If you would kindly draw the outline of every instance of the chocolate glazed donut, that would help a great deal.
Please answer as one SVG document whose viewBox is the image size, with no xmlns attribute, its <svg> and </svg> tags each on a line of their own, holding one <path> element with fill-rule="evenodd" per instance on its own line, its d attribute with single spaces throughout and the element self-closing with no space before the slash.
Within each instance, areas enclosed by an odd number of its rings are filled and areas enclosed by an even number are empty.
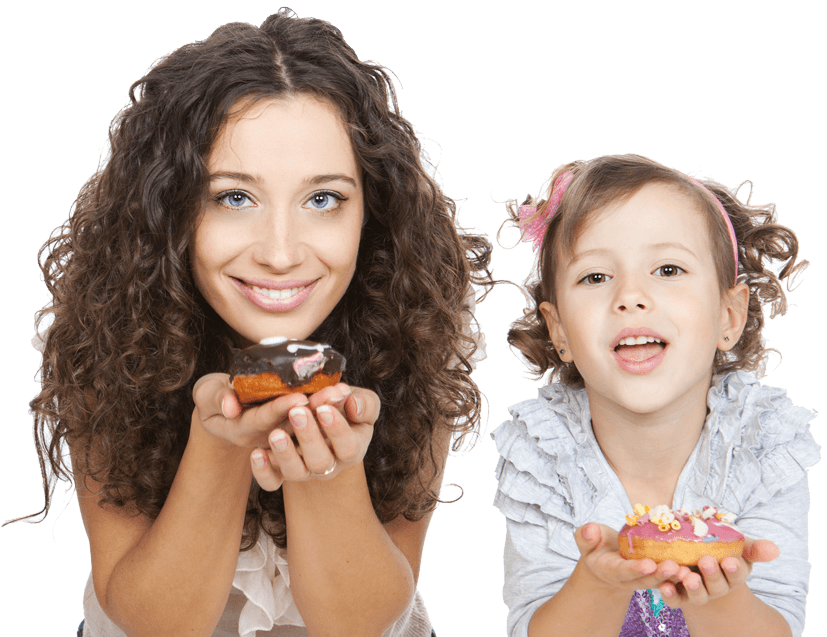
<svg viewBox="0 0 827 637">
<path fill-rule="evenodd" d="M 260 344 L 239 351 L 234 354 L 230 368 L 230 380 L 241 403 L 245 405 L 260 403 L 288 393 L 314 393 L 339 381 L 346 364 L 345 358 L 329 345 L 280 337 L 265 338 Z"/>
</svg>

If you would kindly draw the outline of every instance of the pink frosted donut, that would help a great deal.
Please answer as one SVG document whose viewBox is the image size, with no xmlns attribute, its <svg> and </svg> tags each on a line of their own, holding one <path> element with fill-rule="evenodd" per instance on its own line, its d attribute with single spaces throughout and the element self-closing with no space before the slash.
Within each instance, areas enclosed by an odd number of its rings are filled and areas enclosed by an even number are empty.
<svg viewBox="0 0 827 637">
<path fill-rule="evenodd" d="M 634 514 L 627 515 L 627 522 L 620 531 L 618 539 L 621 554 L 628 559 L 640 559 L 649 558 L 658 563 L 670 559 L 681 565 L 695 566 L 703 555 L 713 555 L 719 562 L 728 556 L 740 557 L 743 549 L 744 537 L 733 525 L 734 515 L 706 505 L 703 510 L 690 511 L 686 509 L 672 511 L 665 504 L 651 508 L 636 503 Z"/>
</svg>

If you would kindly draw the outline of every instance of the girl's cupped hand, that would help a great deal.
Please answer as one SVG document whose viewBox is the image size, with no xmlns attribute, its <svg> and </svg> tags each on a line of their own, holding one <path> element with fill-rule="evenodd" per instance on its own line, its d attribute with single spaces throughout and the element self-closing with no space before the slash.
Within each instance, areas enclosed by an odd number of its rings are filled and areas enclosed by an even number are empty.
<svg viewBox="0 0 827 637">
<path fill-rule="evenodd" d="M 666 604 L 674 608 L 680 608 L 690 604 L 703 605 L 713 600 L 721 598 L 745 582 L 750 573 L 754 562 L 770 562 L 779 556 L 779 549 L 773 542 L 766 540 L 753 540 L 746 537 L 742 557 L 726 557 L 719 563 L 715 557 L 706 554 L 700 559 L 697 572 L 690 570 L 681 577 L 665 583 L 659 588 Z"/>
<path fill-rule="evenodd" d="M 771 541 L 746 538 L 742 558 L 727 557 L 719 563 L 715 557 L 708 555 L 702 557 L 697 568 L 698 572 L 669 560 L 657 564 L 652 559 L 634 560 L 624 558 L 619 551 L 616 531 L 607 526 L 590 522 L 576 530 L 575 539 L 581 554 L 581 561 L 597 581 L 609 589 L 622 590 L 649 589 L 658 588 L 666 604 L 673 608 L 680 608 L 690 604 L 701 605 L 724 596 L 745 582 L 751 572 L 753 562 L 769 562 L 779 556 L 779 548 Z"/>
<path fill-rule="evenodd" d="M 669 559 L 657 565 L 652 559 L 634 560 L 626 559 L 620 554 L 617 531 L 605 525 L 592 522 L 582 526 L 575 531 L 575 540 L 581 555 L 580 562 L 592 576 L 592 580 L 596 586 L 609 591 L 633 592 L 634 590 L 658 588 L 670 580 L 679 581 L 690 572 L 688 568 Z"/>
</svg>

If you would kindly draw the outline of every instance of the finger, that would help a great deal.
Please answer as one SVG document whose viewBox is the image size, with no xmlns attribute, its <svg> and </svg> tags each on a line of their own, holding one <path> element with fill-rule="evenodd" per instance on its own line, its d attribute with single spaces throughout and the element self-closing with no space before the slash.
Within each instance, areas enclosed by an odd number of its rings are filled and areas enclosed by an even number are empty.
<svg viewBox="0 0 827 637">
<path fill-rule="evenodd" d="M 225 418 L 230 419 L 234 419 L 241 415 L 243 408 L 237 395 L 233 390 L 223 396 L 221 400 L 221 411 Z"/>
<path fill-rule="evenodd" d="M 744 560 L 751 562 L 768 562 L 777 558 L 780 554 L 780 549 L 772 542 L 768 540 L 753 540 L 746 537 L 742 556 Z"/>
<path fill-rule="evenodd" d="M 575 541 L 582 557 L 585 557 L 595 551 L 602 541 L 602 533 L 599 525 L 595 523 L 588 523 L 575 530 Z"/>
<path fill-rule="evenodd" d="M 347 384 L 341 383 L 322 389 L 309 397 L 309 407 L 314 411 L 321 405 L 326 404 L 344 408 L 343 406 L 348 396 L 352 394 L 352 390 Z"/>
<path fill-rule="evenodd" d="M 328 405 L 322 405 L 316 411 L 316 417 L 328 439 L 336 458 L 343 464 L 349 464 L 361 459 L 366 449 L 365 438 L 357 433 L 357 428 L 351 426 L 338 410 Z"/>
<path fill-rule="evenodd" d="M 296 407 L 289 412 L 289 417 L 300 446 L 303 460 L 307 470 L 313 474 L 324 474 L 333 466 L 335 459 L 323 436 L 318 424 L 310 411 L 305 407 Z M 333 417 L 335 410 L 327 404 L 317 408 L 317 413 L 321 411 L 323 415 Z"/>
<path fill-rule="evenodd" d="M 236 416 L 225 415 L 223 407 L 224 398 L 234 393 L 229 384 L 229 376 L 225 374 L 215 373 L 205 375 L 197 380 L 193 387 L 192 394 L 194 402 L 202 421 L 220 414 L 225 417 L 231 418 Z"/>
<path fill-rule="evenodd" d="M 347 399 L 345 403 L 345 413 L 347 420 L 353 423 L 364 423 L 372 425 L 375 423 L 379 416 L 381 405 L 378 395 L 371 391 L 361 388 L 353 388 L 352 394 Z"/>
<path fill-rule="evenodd" d="M 274 429 L 269 436 L 270 451 L 272 456 L 269 463 L 278 465 L 283 480 L 296 481 L 306 480 L 310 477 L 310 473 L 303 460 L 289 436 L 281 429 Z"/>
<path fill-rule="evenodd" d="M 706 591 L 710 599 L 715 599 L 724 595 L 730 590 L 730 585 L 716 558 L 710 555 L 705 555 L 700 558 L 698 565 Z"/>
<path fill-rule="evenodd" d="M 262 489 L 269 491 L 274 491 L 280 488 L 284 480 L 279 469 L 270 463 L 267 451 L 262 449 L 254 449 L 251 455 L 251 461 L 253 476 Z"/>
<path fill-rule="evenodd" d="M 705 604 L 709 599 L 702 577 L 698 573 L 692 572 L 681 582 L 686 592 L 686 597 L 687 601 L 693 604 L 700 605 Z"/>
<path fill-rule="evenodd" d="M 656 575 L 664 580 L 669 580 L 676 576 L 680 571 L 680 566 L 672 560 L 666 560 L 657 565 Z"/>
</svg>

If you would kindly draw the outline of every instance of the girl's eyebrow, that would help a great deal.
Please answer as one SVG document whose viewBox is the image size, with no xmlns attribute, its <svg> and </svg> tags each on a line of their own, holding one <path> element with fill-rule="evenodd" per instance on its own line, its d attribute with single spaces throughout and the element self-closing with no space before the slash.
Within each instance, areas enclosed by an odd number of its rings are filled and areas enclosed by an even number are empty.
<svg viewBox="0 0 827 637">
<path fill-rule="evenodd" d="M 305 179 L 306 185 L 318 185 L 335 181 L 342 181 L 355 188 L 359 187 L 357 181 L 349 175 L 342 173 L 336 174 L 324 174 Z M 210 181 L 215 181 L 223 179 L 233 180 L 248 183 L 260 184 L 260 178 L 256 175 L 251 175 L 247 173 L 224 171 L 213 173 L 209 176 Z"/>
<path fill-rule="evenodd" d="M 650 244 L 647 248 L 652 251 L 657 251 L 667 249 L 680 250 L 689 254 L 697 260 L 699 260 L 698 256 L 688 247 L 680 243 L 674 242 L 663 242 L 655 244 Z M 592 256 L 611 256 L 612 250 L 601 248 L 596 248 L 574 254 L 568 265 L 570 266 L 587 257 Z"/>
</svg>

